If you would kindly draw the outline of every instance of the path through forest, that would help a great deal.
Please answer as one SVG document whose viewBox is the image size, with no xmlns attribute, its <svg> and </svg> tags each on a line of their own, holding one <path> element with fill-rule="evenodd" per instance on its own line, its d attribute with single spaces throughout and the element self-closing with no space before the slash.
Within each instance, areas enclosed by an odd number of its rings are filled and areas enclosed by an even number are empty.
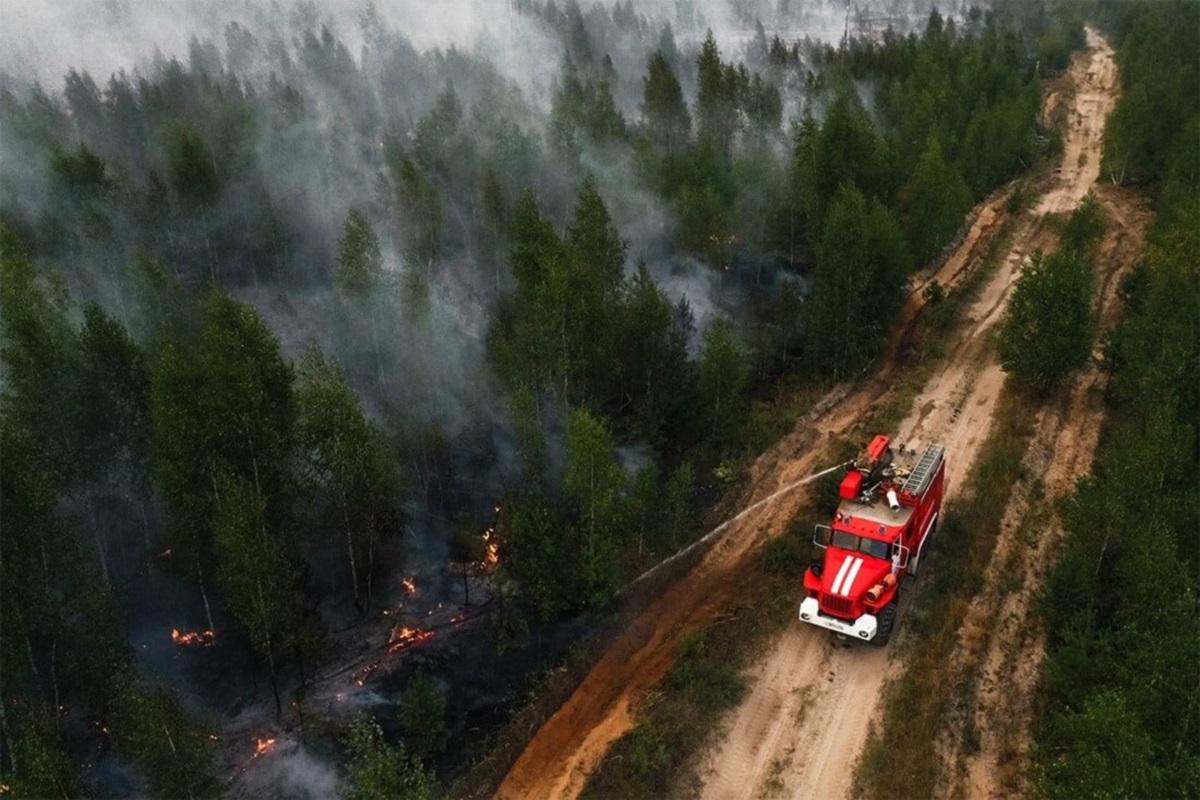
<svg viewBox="0 0 1200 800">
<path fill-rule="evenodd" d="M 859 430 L 868 410 L 890 399 L 901 375 L 897 353 L 914 328 L 924 286 L 933 279 L 950 289 L 970 276 L 1001 232 L 1009 232 L 1007 251 L 945 346 L 946 359 L 913 401 L 911 413 L 897 429 L 897 442 L 913 448 L 934 440 L 947 445 L 949 492 L 959 487 L 987 436 L 1003 377 L 989 343 L 1020 270 L 1035 247 L 1052 246 L 1054 235 L 1047 216 L 1073 210 L 1097 179 L 1103 123 L 1115 102 L 1116 80 L 1111 48 L 1090 29 L 1087 50 L 1074 59 L 1062 92 L 1048 95 L 1046 108 L 1066 103 L 1065 143 L 1060 168 L 1039 182 L 1037 200 L 1011 221 L 1006 205 L 1013 186 L 996 192 L 975 210 L 963 239 L 935 274 L 914 282 L 893 346 L 869 376 L 837 389 L 796 424 L 792 432 L 751 466 L 748 493 L 733 511 L 821 468 L 832 441 L 847 436 L 865 441 L 874 431 Z M 726 734 L 702 764 L 706 798 L 757 798 L 769 784 L 788 796 L 845 797 L 885 678 L 902 666 L 888 657 L 899 649 L 843 648 L 826 632 L 797 623 L 789 627 L 751 674 L 752 689 L 727 722 Z M 575 797 L 612 742 L 633 725 L 632 703 L 642 691 L 659 680 L 672 663 L 683 636 L 712 618 L 737 589 L 730 576 L 763 540 L 785 531 L 806 498 L 798 491 L 748 513 L 725 531 L 696 568 L 679 580 L 620 633 L 568 700 L 536 733 L 499 788 L 500 798 Z"/>
</svg>

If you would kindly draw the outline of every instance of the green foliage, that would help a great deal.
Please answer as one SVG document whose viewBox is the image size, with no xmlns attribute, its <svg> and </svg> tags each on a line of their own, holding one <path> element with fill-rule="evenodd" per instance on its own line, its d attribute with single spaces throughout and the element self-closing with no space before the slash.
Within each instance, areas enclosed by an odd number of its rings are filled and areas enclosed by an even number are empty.
<svg viewBox="0 0 1200 800">
<path fill-rule="evenodd" d="M 146 476 L 149 432 L 149 370 L 145 355 L 119 323 L 96 304 L 90 303 L 84 306 L 84 323 L 79 332 L 79 342 L 82 358 L 82 392 L 89 399 L 82 418 L 84 445 L 90 477 L 97 480 L 103 475 L 109 480 L 123 473 L 135 475 L 140 483 Z"/>
<path fill-rule="evenodd" d="M 346 217 L 340 242 L 334 282 L 345 295 L 360 300 L 365 299 L 377 287 L 382 274 L 383 264 L 379 242 L 366 215 L 360 209 L 352 209 Z"/>
<path fill-rule="evenodd" d="M 561 519 L 557 507 L 543 496 L 536 494 L 528 494 L 510 503 L 504 539 L 508 558 L 504 565 L 519 581 L 523 594 L 544 619 L 550 619 L 556 614 L 577 604 L 574 576 L 567 566 L 571 557 L 565 521 Z"/>
<path fill-rule="evenodd" d="M 617 333 L 618 369 L 617 381 L 620 397 L 633 404 L 636 429 L 640 437 L 662 450 L 686 439 L 689 429 L 687 409 L 695 400 L 695 374 L 687 356 L 687 343 L 690 319 L 683 319 L 641 265 L 629 284 L 619 309 L 621 316 Z"/>
<path fill-rule="evenodd" d="M 643 79 L 643 102 L 641 108 L 647 132 L 654 144 L 671 155 L 679 151 L 687 144 L 690 135 L 691 121 L 680 86 L 671 67 L 661 50 L 656 50 L 648 59 L 646 75 Z"/>
<path fill-rule="evenodd" d="M 944 159 L 941 147 L 937 140 L 931 138 L 903 195 L 904 222 L 910 247 L 919 267 L 932 262 L 962 224 L 964 217 L 972 205 L 970 190 L 955 167 Z"/>
<path fill-rule="evenodd" d="M 441 687 L 437 680 L 425 672 L 418 672 L 410 680 L 401 699 L 400 723 L 405 742 L 416 757 L 427 760 L 441 753 L 445 747 L 447 736 L 445 720 L 446 700 Z"/>
<path fill-rule="evenodd" d="M 193 128 L 181 125 L 169 132 L 167 145 L 170 173 L 176 192 L 185 199 L 205 207 L 211 206 L 216 200 L 219 192 L 219 181 L 213 156 L 200 134 Z"/>
<path fill-rule="evenodd" d="M 582 269 L 591 274 L 601 293 L 607 298 L 611 298 L 619 287 L 623 278 L 623 269 L 626 257 L 626 247 L 612 223 L 610 216 L 598 191 L 594 176 L 588 175 L 579 188 L 572 224 L 568 228 L 564 242 L 581 263 Z"/>
<path fill-rule="evenodd" d="M 545 435 L 539 410 L 538 396 L 523 382 L 513 389 L 510 400 L 510 411 L 512 416 L 514 431 L 521 456 L 526 484 L 533 487 L 539 486 L 545 477 L 547 455 Z"/>
<path fill-rule="evenodd" d="M 730 152 L 736 123 L 736 103 L 733 86 L 727 79 L 727 71 L 721 60 L 719 51 L 711 30 L 709 30 L 697 58 L 698 91 L 696 109 L 696 116 L 699 136 L 708 140 L 727 156 Z"/>
<path fill-rule="evenodd" d="M 531 194 L 522 197 L 514 214 L 511 258 L 517 286 L 513 304 L 500 314 L 492 333 L 512 377 L 537 387 L 557 390 L 561 396 L 571 399 L 606 398 L 613 391 L 610 382 L 615 357 L 611 346 L 617 334 L 611 309 L 621 300 L 625 246 L 612 223 L 594 182 L 589 176 L 580 187 L 574 217 L 564 240 L 558 238 L 551 225 L 542 217 Z"/>
<path fill-rule="evenodd" d="M 705 330 L 698 370 L 698 386 L 701 406 L 704 410 L 708 431 L 713 441 L 725 446 L 734 439 L 744 423 L 746 414 L 746 389 L 748 372 L 745 354 L 734 333 L 731 323 L 720 317 Z"/>
<path fill-rule="evenodd" d="M 809 300 L 807 354 L 812 364 L 835 378 L 843 377 L 861 366 L 878 352 L 903 301 L 902 289 L 909 270 L 909 261 L 900 227 L 890 212 L 878 200 L 869 200 L 848 184 L 840 190 L 826 218 Z"/>
<path fill-rule="evenodd" d="M 83 369 L 82 357 L 75 332 L 69 323 L 65 298 L 39 276 L 37 267 L 15 236 L 5 228 L 0 233 L 0 354 L 5 370 L 0 396 L 4 413 L 16 422 L 38 442 L 46 466 L 60 483 L 68 486 L 79 479 L 82 465 L 77 461 L 75 451 L 82 432 L 83 389 L 77 377 Z"/>
<path fill-rule="evenodd" d="M 202 557 L 207 550 L 208 528 L 217 483 L 224 478 L 252 482 L 273 518 L 272 504 L 281 500 L 290 464 L 295 418 L 291 367 L 280 356 L 278 341 L 250 307 L 214 291 L 205 304 L 203 325 L 195 347 L 171 341 L 161 351 L 152 374 L 151 405 L 156 472 L 170 511 L 172 527 L 189 558 Z"/>
<path fill-rule="evenodd" d="M 874 126 L 852 86 L 842 85 L 828 111 L 814 143 L 814 162 L 810 178 L 813 182 L 818 217 L 822 219 L 839 191 L 845 184 L 854 187 L 863 194 L 886 202 L 891 196 L 891 179 L 888 173 L 888 156 Z"/>
<path fill-rule="evenodd" d="M 705 733 L 717 725 L 721 714 L 740 700 L 745 690 L 744 683 L 719 636 L 732 634 L 709 630 L 686 637 L 678 658 L 664 680 L 664 692 L 653 707 L 641 711 L 639 724 L 617 741 L 599 770 L 591 775 L 583 793 L 584 797 L 656 798 L 666 796 L 676 785 L 694 742 L 705 739 Z"/>
<path fill-rule="evenodd" d="M 265 499 L 251 482 L 223 480 L 218 486 L 213 512 L 214 538 L 220 564 L 218 574 L 233 614 L 247 634 L 256 650 L 273 663 L 275 651 L 287 644 L 294 628 L 298 610 L 292 596 L 297 576 L 276 534 L 269 529 Z"/>
<path fill-rule="evenodd" d="M 178 703 L 167 692 L 131 675 L 120 676 L 114 707 L 113 728 L 120 746 L 146 774 L 151 793 L 164 797 L 199 798 L 220 796 L 219 785 L 215 777 L 211 747 L 206 731 L 188 717 Z"/>
<path fill-rule="evenodd" d="M 1080 205 L 1072 214 L 1063 228 L 1060 240 L 1060 248 L 1083 254 L 1090 254 L 1102 238 L 1105 228 L 1105 221 L 1097 199 L 1094 193 L 1089 192 Z"/>
<path fill-rule="evenodd" d="M 10 793 L 15 798 L 62 798 L 66 800 L 80 795 L 78 776 L 68 755 L 49 724 L 43 722 L 28 725 L 18 732 L 9 744 L 11 748 L 10 758 L 13 768 L 2 773 L 6 788 L 6 794 Z"/>
<path fill-rule="evenodd" d="M 1156 765 L 1156 744 L 1153 737 L 1139 726 L 1137 717 L 1127 708 L 1125 699 L 1117 693 L 1106 693 L 1090 698 L 1079 713 L 1059 719 L 1051 736 L 1065 745 L 1047 766 L 1037 788 L 1044 797 L 1056 798 L 1166 797 L 1172 795 L 1171 784 L 1163 780 L 1162 769 Z"/>
<path fill-rule="evenodd" d="M 302 356 L 296 398 L 299 415 L 296 433 L 297 446 L 309 483 L 326 493 L 332 502 L 332 516 L 345 537 L 355 601 L 364 609 L 370 598 L 371 574 L 379 541 L 396 520 L 400 503 L 397 464 L 387 448 L 382 431 L 362 414 L 358 400 L 346 384 L 345 375 L 338 365 L 313 346 Z"/>
<path fill-rule="evenodd" d="M 81 143 L 77 151 L 56 150 L 52 159 L 52 170 L 62 181 L 66 189 L 83 196 L 106 193 L 112 186 L 112 181 L 107 177 L 105 161 L 85 145 Z"/>
<path fill-rule="evenodd" d="M 619 461 L 611 435 L 603 421 L 582 408 L 572 413 L 567 436 L 567 463 L 563 478 L 563 489 L 574 509 L 576 520 L 572 527 L 572 536 L 579 553 L 576 574 L 582 582 L 588 602 L 600 604 L 609 600 L 619 585 L 618 567 L 624 518 L 623 492 L 626 482 L 625 472 Z"/>
<path fill-rule="evenodd" d="M 345 800 L 432 800 L 436 795 L 434 777 L 424 769 L 416 756 L 409 756 L 402 744 L 388 745 L 384 739 L 382 730 L 374 720 L 363 718 L 353 724 L 346 739 L 351 758 L 348 770 Z"/>
<path fill-rule="evenodd" d="M 560 152 L 572 158 L 577 157 L 585 143 L 624 138 L 626 132 L 625 123 L 613 97 L 611 77 L 606 75 L 593 79 L 582 79 L 573 62 L 568 59 L 564 67 L 563 75 L 553 99 L 549 130 L 550 140 Z"/>
<path fill-rule="evenodd" d="M 999 349 L 1002 368 L 1019 382 L 1045 394 L 1057 387 L 1072 371 L 1085 363 L 1091 351 L 1094 324 L 1091 311 L 1092 285 L 1091 269 L 1083 257 L 1073 250 L 1061 250 L 1048 257 L 1036 255 L 1018 278 L 999 336 Z"/>
<path fill-rule="evenodd" d="M 664 502 L 665 524 L 665 533 L 668 546 L 671 550 L 675 550 L 690 530 L 692 523 L 690 497 L 695 481 L 695 472 L 690 462 L 684 462 L 673 472 L 666 485 Z"/>
<path fill-rule="evenodd" d="M 1195 32 L 1200 26 L 1200 5 L 1183 2 L 1142 4 L 1132 3 L 1112 3 L 1105 9 L 1119 37 L 1117 61 L 1122 85 L 1121 95 L 1106 127 L 1104 139 L 1103 171 L 1115 181 L 1151 182 L 1163 180 L 1170 171 L 1168 164 L 1181 164 L 1184 160 L 1173 157 L 1174 152 L 1184 153 L 1195 163 L 1197 147 L 1197 129 L 1194 121 L 1200 112 L 1200 66 L 1196 62 Z"/>
<path fill-rule="evenodd" d="M 1042 612 L 1048 638 L 1041 690 L 1042 715 L 1037 731 L 1037 788 L 1044 797 L 1191 796 L 1200 792 L 1200 752 L 1194 732 L 1200 727 L 1200 690 L 1191 676 L 1200 657 L 1200 628 L 1195 615 L 1198 592 L 1195 532 L 1200 523 L 1200 493 L 1194 477 L 1200 469 L 1196 446 L 1200 399 L 1196 375 L 1200 370 L 1200 271 L 1200 205 L 1195 188 L 1164 187 L 1158 219 L 1147 242 L 1145 261 L 1122 288 L 1126 314 L 1106 343 L 1110 409 L 1094 469 L 1061 509 L 1066 544 L 1049 574 Z M 1082 212 L 1066 226 L 1073 236 L 1095 237 L 1091 214 Z M 1153 21 L 1160 9 L 1126 9 Z M 1148 45 L 1132 33 L 1124 46 L 1140 49 Z M 1140 56 L 1122 51 L 1123 64 Z M 1179 6 L 1173 10 L 1185 19 L 1190 12 Z M 1156 40 L 1169 50 L 1171 38 Z M 1114 117 L 1109 126 L 1127 124 Z M 1138 77 L 1136 67 L 1125 80 Z"/>
</svg>

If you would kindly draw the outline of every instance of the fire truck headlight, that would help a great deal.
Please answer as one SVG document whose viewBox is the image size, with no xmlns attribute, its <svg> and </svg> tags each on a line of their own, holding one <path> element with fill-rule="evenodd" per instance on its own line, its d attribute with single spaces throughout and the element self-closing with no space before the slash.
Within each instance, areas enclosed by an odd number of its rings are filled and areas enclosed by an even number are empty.
<svg viewBox="0 0 1200 800">
<path fill-rule="evenodd" d="M 860 631 L 859 634 L 860 637 L 865 639 L 868 638 L 868 632 L 866 631 Z"/>
<path fill-rule="evenodd" d="M 810 619 L 810 615 L 806 612 L 801 614 L 801 618 L 805 620 L 809 620 Z"/>
</svg>

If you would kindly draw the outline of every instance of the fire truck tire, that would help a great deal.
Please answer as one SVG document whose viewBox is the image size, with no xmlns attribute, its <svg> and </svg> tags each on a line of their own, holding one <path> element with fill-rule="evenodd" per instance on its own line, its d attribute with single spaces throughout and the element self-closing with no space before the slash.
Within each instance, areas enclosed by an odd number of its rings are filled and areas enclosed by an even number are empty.
<svg viewBox="0 0 1200 800">
<path fill-rule="evenodd" d="M 894 601 L 885 606 L 879 615 L 876 636 L 871 640 L 876 646 L 883 647 L 889 643 L 894 628 L 897 612 L 897 602 Z"/>
</svg>

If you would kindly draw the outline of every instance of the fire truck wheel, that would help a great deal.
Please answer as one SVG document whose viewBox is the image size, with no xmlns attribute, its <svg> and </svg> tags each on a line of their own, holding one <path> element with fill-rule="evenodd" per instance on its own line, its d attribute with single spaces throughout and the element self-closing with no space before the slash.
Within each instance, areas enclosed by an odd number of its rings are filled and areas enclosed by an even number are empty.
<svg viewBox="0 0 1200 800">
<path fill-rule="evenodd" d="M 895 622 L 897 611 L 897 603 L 894 601 L 885 606 L 879 615 L 876 635 L 872 641 L 876 646 L 883 647 L 887 645 L 891 637 Z"/>
</svg>

